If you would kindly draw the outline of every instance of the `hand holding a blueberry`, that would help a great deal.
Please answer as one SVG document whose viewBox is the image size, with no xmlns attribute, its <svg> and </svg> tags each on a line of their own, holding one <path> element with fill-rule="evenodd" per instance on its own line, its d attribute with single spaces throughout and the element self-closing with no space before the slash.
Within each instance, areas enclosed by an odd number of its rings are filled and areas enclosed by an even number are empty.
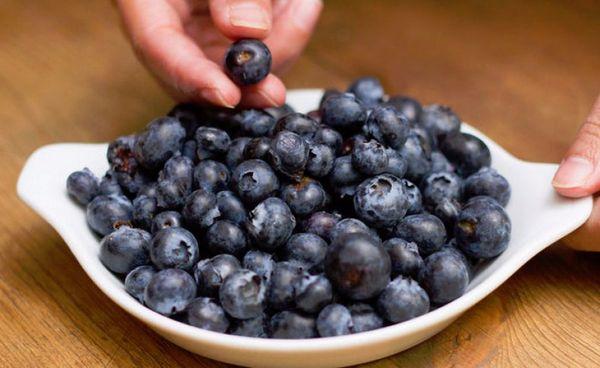
<svg viewBox="0 0 600 368">
<path fill-rule="evenodd" d="M 323 5 L 320 0 L 195 0 L 157 0 L 153 1 L 133 0 L 116 0 L 126 32 L 139 58 L 173 97 L 180 101 L 190 101 L 202 104 L 229 107 L 241 105 L 248 107 L 281 106 L 285 100 L 285 87 L 279 78 L 272 74 L 265 75 L 258 83 L 244 85 L 231 74 L 227 75 L 223 68 L 225 54 L 232 41 L 244 39 L 260 39 L 267 45 L 272 55 L 271 71 L 277 74 L 289 67 L 299 55 L 310 37 Z"/>
<path fill-rule="evenodd" d="M 560 195 L 576 198 L 596 194 L 592 214 L 585 224 L 566 238 L 566 243 L 574 249 L 592 251 L 600 251 L 600 242 L 594 241 L 600 237 L 600 194 L 600 96 L 596 101 L 586 121 L 579 130 L 576 139 L 567 152 L 553 180 L 553 185 Z"/>
</svg>

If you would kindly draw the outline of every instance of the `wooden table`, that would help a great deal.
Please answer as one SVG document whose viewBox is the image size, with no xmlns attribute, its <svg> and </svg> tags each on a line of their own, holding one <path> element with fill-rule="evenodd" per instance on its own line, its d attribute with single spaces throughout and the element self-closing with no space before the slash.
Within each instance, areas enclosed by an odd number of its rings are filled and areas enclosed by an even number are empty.
<svg viewBox="0 0 600 368">
<path fill-rule="evenodd" d="M 148 366 L 227 366 L 187 352 L 171 344 L 122 311 L 93 285 L 55 232 L 15 197 L 15 181 L 25 159 L 35 148 L 48 143 L 69 141 L 98 142 L 140 129 L 151 118 L 165 112 L 172 104 L 137 62 L 120 32 L 115 12 L 108 0 L 40 0 L 34 1 L 4 0 L 0 6 L 0 253 L 0 366 L 22 367 L 37 366 Z M 532 1 L 526 7 L 518 1 L 466 2 L 446 6 L 441 2 L 355 1 L 329 1 L 313 41 L 286 80 L 288 87 L 345 86 L 352 78 L 365 74 L 379 75 L 390 92 L 414 95 L 425 103 L 442 102 L 454 107 L 461 115 L 519 157 L 536 161 L 558 162 L 600 90 L 600 6 L 595 2 Z M 600 309 L 599 254 L 576 253 L 558 244 L 536 256 L 505 284 L 437 336 L 405 352 L 365 366 L 377 367 L 400 366 L 544 366 L 591 367 L 600 363 Z"/>
</svg>

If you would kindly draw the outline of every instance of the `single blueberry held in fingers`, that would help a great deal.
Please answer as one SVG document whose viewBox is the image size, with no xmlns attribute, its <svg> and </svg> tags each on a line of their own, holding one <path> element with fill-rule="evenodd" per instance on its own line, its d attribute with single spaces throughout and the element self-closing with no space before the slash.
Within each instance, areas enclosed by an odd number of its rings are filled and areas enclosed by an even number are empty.
<svg viewBox="0 0 600 368">
<path fill-rule="evenodd" d="M 312 275 L 306 274 L 296 281 L 297 283 L 295 287 L 295 305 L 297 309 L 307 313 L 317 313 L 324 307 L 332 301 L 333 297 L 333 289 L 329 280 L 323 275 Z"/>
<path fill-rule="evenodd" d="M 301 216 L 306 216 L 311 214 L 318 210 L 322 209 L 326 204 L 328 200 L 328 195 L 320 183 L 307 177 L 304 177 L 297 183 L 288 184 L 282 188 L 281 197 L 287 204 L 294 215 Z"/>
<path fill-rule="evenodd" d="M 315 320 L 314 318 L 291 311 L 284 311 L 273 315 L 270 321 L 270 334 L 272 338 L 283 339 L 301 339 L 312 338 L 317 336 Z"/>
<path fill-rule="evenodd" d="M 337 237 L 330 246 L 325 261 L 325 270 L 328 277 L 338 292 L 353 300 L 364 300 L 372 298 L 382 291 L 389 281 L 391 272 L 391 262 L 387 253 L 378 241 L 365 234 L 356 233 Z"/>
<path fill-rule="evenodd" d="M 233 170 L 239 164 L 244 161 L 244 152 L 246 145 L 250 142 L 251 138 L 247 137 L 242 137 L 232 140 L 228 151 L 225 158 L 225 162 L 229 169 Z"/>
<path fill-rule="evenodd" d="M 249 160 L 243 162 L 235 168 L 232 174 L 232 187 L 244 202 L 250 204 L 255 204 L 267 198 L 279 189 L 279 181 L 276 175 L 268 164 L 261 160 Z"/>
<path fill-rule="evenodd" d="M 148 264 L 150 260 L 148 253 L 149 246 L 151 239 L 151 235 L 144 230 L 132 228 L 127 226 L 123 226 L 104 237 L 100 243 L 100 261 L 110 270 L 119 274 L 126 274 L 135 268 L 139 266 Z"/>
<path fill-rule="evenodd" d="M 348 92 L 354 94 L 364 105 L 368 107 L 372 107 L 376 105 L 381 102 L 385 94 L 385 93 L 380 81 L 377 78 L 369 76 L 359 78 L 352 82 L 348 89 Z"/>
<path fill-rule="evenodd" d="M 489 201 L 485 200 L 470 200 L 465 206 L 459 214 L 455 226 L 455 234 L 458 246 L 466 255 L 476 258 L 488 259 L 496 256 L 503 252 L 508 246 L 510 240 L 511 230 L 511 221 L 504 209 L 500 204 L 493 200 Z"/>
<path fill-rule="evenodd" d="M 196 130 L 195 137 L 197 144 L 197 154 L 199 159 L 201 160 L 219 155 L 225 154 L 229 148 L 231 141 L 229 135 L 223 130 L 217 128 L 207 127 L 200 127 Z"/>
<path fill-rule="evenodd" d="M 87 167 L 82 170 L 73 172 L 68 176 L 66 185 L 68 193 L 78 202 L 83 205 L 87 205 L 98 193 L 99 185 L 98 179 Z"/>
<path fill-rule="evenodd" d="M 393 226 L 405 216 L 409 205 L 402 183 L 397 177 L 387 174 L 383 174 L 366 180 L 358 186 L 354 198 L 354 208 L 357 215 L 364 221 L 372 226 L 379 228 Z"/>
<path fill-rule="evenodd" d="M 431 302 L 437 304 L 445 304 L 463 295 L 469 283 L 469 267 L 464 258 L 457 255 L 456 251 L 448 248 L 445 248 L 432 254 L 425 259 L 424 266 L 419 275 L 418 279 L 419 283 L 426 291 L 429 296 Z"/>
<path fill-rule="evenodd" d="M 279 262 L 275 264 L 268 287 L 267 295 L 267 299 L 269 307 L 274 310 L 285 310 L 294 307 L 296 292 L 295 288 L 298 282 L 303 275 L 303 268 L 298 264 L 290 262 Z"/>
<path fill-rule="evenodd" d="M 379 106 L 373 109 L 366 121 L 365 126 L 366 135 L 394 149 L 401 149 L 406 141 L 409 131 L 409 121 L 393 107 Z"/>
<path fill-rule="evenodd" d="M 180 150 L 185 140 L 186 132 L 184 128 L 176 118 L 170 117 L 160 117 L 150 122 L 144 131 L 138 135 L 134 147 L 135 160 L 149 170 L 159 170 L 169 158 L 176 152 Z"/>
<path fill-rule="evenodd" d="M 327 145 L 323 144 L 309 144 L 309 153 L 306 165 L 305 172 L 309 176 L 317 178 L 325 177 L 333 168 L 335 157 L 334 149 Z"/>
<path fill-rule="evenodd" d="M 232 222 L 227 220 L 219 220 L 209 227 L 205 236 L 207 247 L 209 252 L 215 255 L 220 254 L 230 254 L 238 256 L 242 255 L 245 252 L 247 243 L 245 233 L 239 226 Z"/>
<path fill-rule="evenodd" d="M 320 336 L 325 337 L 338 336 L 351 334 L 353 331 L 353 323 L 350 311 L 344 306 L 340 304 L 330 304 L 321 310 L 316 321 L 316 326 Z"/>
<path fill-rule="evenodd" d="M 377 307 L 381 315 L 387 320 L 392 323 L 398 323 L 423 315 L 429 311 L 430 304 L 428 295 L 419 284 L 410 278 L 399 276 L 388 284 L 379 296 L 377 302 Z"/>
<path fill-rule="evenodd" d="M 224 281 L 219 290 L 219 299 L 224 310 L 231 316 L 238 319 L 246 319 L 258 317 L 262 314 L 265 300 L 265 286 L 261 277 L 252 271 L 244 269 L 239 269 L 230 274 Z"/>
<path fill-rule="evenodd" d="M 225 58 L 225 69 L 229 77 L 238 85 L 245 86 L 255 84 L 264 79 L 270 72 L 272 56 L 270 51 L 266 45 L 259 40 L 253 39 L 240 39 L 232 44 L 227 51 Z"/>
<path fill-rule="evenodd" d="M 384 326 L 384 321 L 378 314 L 371 305 L 364 303 L 355 303 L 348 306 L 348 310 L 350 311 L 352 318 L 353 328 L 353 332 L 356 333 L 374 330 L 380 328 Z"/>
<path fill-rule="evenodd" d="M 309 154 L 308 143 L 299 135 L 290 131 L 281 131 L 272 139 L 270 149 L 268 155 L 272 166 L 278 171 L 292 178 L 298 178 L 302 176 Z"/>
<path fill-rule="evenodd" d="M 341 216 L 322 211 L 314 213 L 303 222 L 303 228 L 305 232 L 315 234 L 327 241 L 331 240 L 332 231 L 337 223 L 341 218 Z"/>
<path fill-rule="evenodd" d="M 244 255 L 243 260 L 243 267 L 252 271 L 256 273 L 263 278 L 267 285 L 270 280 L 272 274 L 275 267 L 275 262 L 272 254 L 264 252 L 257 250 L 250 250 Z"/>
<path fill-rule="evenodd" d="M 297 233 L 292 235 L 282 249 L 282 258 L 287 261 L 297 262 L 305 267 L 306 270 L 309 270 L 316 266 L 320 266 L 325 258 L 327 250 L 327 242 L 317 235 L 309 233 Z"/>
<path fill-rule="evenodd" d="M 198 261 L 199 255 L 199 247 L 196 239 L 192 233 L 185 229 L 180 227 L 171 227 L 160 230 L 156 233 L 152 239 L 150 250 L 150 257 L 154 265 L 160 269 L 175 268 L 187 270 L 191 269 L 194 264 Z"/>
<path fill-rule="evenodd" d="M 217 204 L 217 197 L 212 193 L 202 189 L 198 189 L 189 195 L 186 200 L 182 210 L 182 214 L 184 221 L 189 228 L 197 230 L 206 228 L 213 224 L 215 220 L 220 214 Z"/>
<path fill-rule="evenodd" d="M 463 196 L 467 199 L 478 196 L 489 196 L 495 199 L 503 206 L 507 206 L 511 193 L 511 189 L 508 181 L 493 168 L 485 167 L 474 173 L 465 179 L 463 189 Z"/>
<path fill-rule="evenodd" d="M 180 269 L 165 269 L 153 275 L 144 292 L 144 304 L 154 311 L 161 314 L 168 316 L 178 313 L 183 312 L 187 306 L 196 297 L 196 285 L 193 278 L 186 272 Z"/>
<path fill-rule="evenodd" d="M 171 227 L 182 227 L 182 218 L 180 213 L 175 211 L 165 211 L 157 214 L 153 218 L 150 229 L 152 234 L 156 234 L 160 230 Z"/>
<path fill-rule="evenodd" d="M 333 95 L 325 100 L 322 105 L 321 111 L 322 115 L 321 122 L 343 132 L 349 132 L 358 130 L 365 122 L 367 115 L 363 105 L 353 94 L 345 93 Z"/>
<path fill-rule="evenodd" d="M 258 204 L 249 214 L 246 228 L 249 236 L 256 247 L 268 251 L 272 251 L 284 244 L 291 235 L 296 223 L 295 218 L 292 214 L 288 206 L 280 198 L 271 197 Z"/>
<path fill-rule="evenodd" d="M 390 238 L 383 243 L 383 245 L 391 259 L 392 269 L 392 274 L 394 277 L 400 275 L 409 276 L 415 279 L 423 265 L 423 260 L 419 253 L 417 245 L 400 238 Z"/>
<path fill-rule="evenodd" d="M 143 265 L 135 268 L 128 273 L 125 279 L 124 283 L 125 289 L 129 294 L 135 298 L 141 303 L 143 303 L 144 295 L 144 291 L 146 287 L 150 281 L 153 275 L 157 273 L 157 270 L 153 266 L 147 265 Z"/>
<path fill-rule="evenodd" d="M 203 296 L 212 297 L 217 297 L 219 289 L 226 277 L 235 271 L 241 268 L 239 261 L 234 256 L 227 254 L 221 254 L 209 259 L 205 259 L 200 261 L 194 266 L 193 273 L 195 279 L 198 286 L 198 294 Z"/>
<path fill-rule="evenodd" d="M 189 303 L 186 309 L 186 321 L 189 325 L 208 330 L 222 333 L 226 332 L 229 326 L 229 321 L 223 309 L 213 299 L 202 297 L 195 299 Z"/>
<path fill-rule="evenodd" d="M 271 135 L 276 135 L 281 132 L 285 130 L 293 132 L 305 138 L 309 138 L 313 137 L 316 132 L 319 128 L 319 123 L 309 116 L 305 114 L 295 112 L 286 115 L 279 119 L 273 128 Z"/>
<path fill-rule="evenodd" d="M 476 172 L 483 167 L 490 166 L 491 162 L 491 155 L 488 147 L 482 140 L 471 134 L 460 132 L 449 136 L 441 142 L 440 148 L 447 158 L 456 168 L 458 174 L 464 177 L 468 176 Z"/>
<path fill-rule="evenodd" d="M 411 124 L 415 124 L 419 120 L 422 109 L 421 104 L 416 100 L 410 97 L 404 96 L 393 96 L 387 101 L 383 104 L 388 106 L 392 106 L 399 112 L 406 117 Z"/>
<path fill-rule="evenodd" d="M 449 107 L 436 104 L 425 106 L 420 115 L 419 122 L 436 140 L 441 141 L 448 136 L 459 132 L 461 124 L 461 120 Z"/>
<path fill-rule="evenodd" d="M 233 192 L 229 191 L 222 191 L 217 193 L 217 203 L 218 209 L 220 213 L 220 218 L 231 221 L 239 225 L 244 224 L 247 219 L 246 209 L 241 201 Z"/>
<path fill-rule="evenodd" d="M 355 146 L 352 155 L 352 164 L 358 171 L 366 175 L 376 175 L 382 173 L 387 169 L 389 161 L 385 147 L 374 139 Z"/>
<path fill-rule="evenodd" d="M 443 222 L 435 216 L 424 213 L 407 216 L 399 222 L 394 231 L 394 235 L 407 241 L 416 243 L 422 256 L 426 256 L 440 249 L 446 239 L 446 231 Z"/>
<path fill-rule="evenodd" d="M 228 189 L 230 177 L 229 169 L 223 163 L 208 159 L 202 161 L 194 168 L 193 175 L 195 187 L 211 192 L 216 192 Z"/>
<path fill-rule="evenodd" d="M 133 218 L 133 208 L 132 204 L 127 197 L 120 195 L 101 195 L 96 197 L 87 205 L 86 214 L 87 224 L 97 233 L 103 236 L 109 234 L 119 226 L 125 224 L 129 224 Z"/>
</svg>

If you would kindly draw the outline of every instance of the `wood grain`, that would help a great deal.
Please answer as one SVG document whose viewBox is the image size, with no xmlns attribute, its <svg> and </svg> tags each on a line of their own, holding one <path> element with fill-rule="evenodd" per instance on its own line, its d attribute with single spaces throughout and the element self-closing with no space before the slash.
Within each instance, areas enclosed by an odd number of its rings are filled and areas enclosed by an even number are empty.
<svg viewBox="0 0 600 368">
<path fill-rule="evenodd" d="M 18 173 L 29 153 L 43 144 L 67 141 L 103 141 L 141 128 L 152 117 L 161 114 L 172 104 L 137 62 L 120 32 L 116 15 L 108 0 L 45 0 L 31 1 L 3 0 L 0 9 L 0 227 L 0 367 L 186 366 L 218 367 L 227 365 L 189 353 L 164 340 L 115 306 L 87 278 L 57 234 L 16 198 L 14 187 Z M 519 157 L 539 161 L 558 161 L 600 90 L 600 5 L 593 1 L 503 1 L 449 3 L 433 1 L 336 1 L 328 1 L 319 28 L 304 55 L 286 78 L 287 87 L 344 86 L 354 77 L 365 74 L 379 75 L 390 92 L 411 94 L 426 103 L 441 102 L 451 105 L 466 119 Z M 507 282 L 439 335 L 401 354 L 368 364 L 364 367 L 534 366 L 553 367 L 595 367 L 600 363 L 600 255 L 576 253 L 557 244 L 538 255 Z"/>
</svg>

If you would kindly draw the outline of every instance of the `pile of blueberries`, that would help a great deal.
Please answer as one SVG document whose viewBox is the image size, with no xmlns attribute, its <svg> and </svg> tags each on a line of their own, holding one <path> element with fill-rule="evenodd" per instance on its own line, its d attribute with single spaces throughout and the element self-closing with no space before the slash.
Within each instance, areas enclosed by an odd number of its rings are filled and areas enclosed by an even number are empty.
<svg viewBox="0 0 600 368">
<path fill-rule="evenodd" d="M 466 290 L 476 265 L 499 255 L 508 245 L 512 225 L 504 209 L 511 195 L 508 181 L 491 167 L 490 151 L 483 141 L 473 135 L 460 132 L 461 120 L 450 108 L 439 105 L 421 106 L 415 99 L 400 96 L 388 97 L 376 77 L 364 77 L 353 82 L 346 92 L 327 90 L 317 110 L 305 114 L 293 111 L 288 105 L 262 110 L 218 110 L 187 104 L 176 105 L 166 116 L 155 119 L 141 133 L 118 138 L 107 147 L 110 168 L 100 180 L 88 168 L 72 173 L 67 180 L 67 192 L 87 209 L 87 223 L 100 237 L 100 260 L 111 271 L 123 278 L 126 291 L 153 311 L 203 329 L 244 336 L 279 338 L 313 338 L 358 333 L 409 320 L 460 297 Z"/>
</svg>

